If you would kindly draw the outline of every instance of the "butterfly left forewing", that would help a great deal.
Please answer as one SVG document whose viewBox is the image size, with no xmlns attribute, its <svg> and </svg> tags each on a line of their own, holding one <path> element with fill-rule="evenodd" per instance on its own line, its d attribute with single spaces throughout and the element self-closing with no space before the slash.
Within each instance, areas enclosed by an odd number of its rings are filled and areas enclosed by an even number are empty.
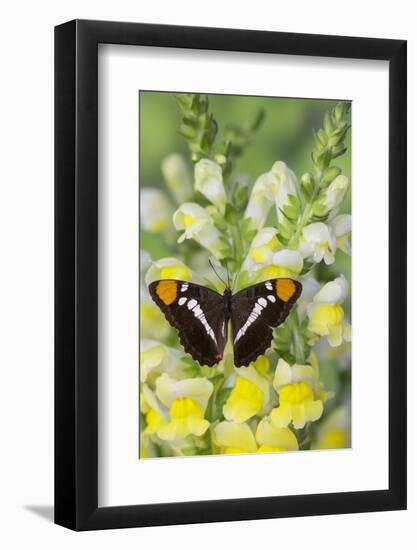
<svg viewBox="0 0 417 550">
<path fill-rule="evenodd" d="M 153 281 L 149 286 L 149 291 L 154 301 L 160 308 L 168 321 L 177 330 L 183 349 L 202 365 L 212 366 L 221 360 L 227 339 L 227 327 L 225 321 L 223 296 L 205 287 L 185 281 L 171 280 L 166 280 Z"/>
<path fill-rule="evenodd" d="M 271 343 L 273 328 L 277 327 L 285 321 L 293 305 L 301 294 L 302 286 L 299 282 L 289 278 L 281 278 L 265 281 L 247 288 L 232 296 L 231 315 L 233 344 L 234 348 L 234 362 L 236 366 L 246 366 L 269 348 Z"/>
</svg>

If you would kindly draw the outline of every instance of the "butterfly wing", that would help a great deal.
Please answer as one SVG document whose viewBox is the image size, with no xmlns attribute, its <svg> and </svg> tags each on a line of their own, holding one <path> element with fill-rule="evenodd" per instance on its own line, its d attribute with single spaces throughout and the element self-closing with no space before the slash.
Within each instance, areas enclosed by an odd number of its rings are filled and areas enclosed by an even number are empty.
<svg viewBox="0 0 417 550">
<path fill-rule="evenodd" d="M 160 308 L 169 322 L 178 332 L 181 344 L 186 352 L 202 365 L 211 366 L 219 362 L 222 358 L 227 339 L 227 325 L 225 321 L 223 296 L 214 291 L 199 285 L 184 281 L 172 280 L 160 280 L 152 282 L 149 286 L 149 291 L 154 301 Z"/>
<path fill-rule="evenodd" d="M 232 330 L 234 350 L 234 362 L 237 367 L 246 366 L 269 348 L 271 343 L 273 329 L 283 323 L 287 317 L 292 307 L 302 292 L 302 284 L 290 278 L 280 278 L 266 281 L 247 288 L 232 296 L 231 314 Z"/>
</svg>

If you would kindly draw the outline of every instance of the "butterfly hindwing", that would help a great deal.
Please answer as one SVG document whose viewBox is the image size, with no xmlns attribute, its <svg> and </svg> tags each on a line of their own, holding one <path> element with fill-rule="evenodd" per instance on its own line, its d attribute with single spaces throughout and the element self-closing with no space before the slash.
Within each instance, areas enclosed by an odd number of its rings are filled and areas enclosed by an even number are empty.
<svg viewBox="0 0 417 550">
<path fill-rule="evenodd" d="M 212 366 L 221 360 L 227 339 L 227 324 L 225 320 L 223 296 L 208 288 L 185 281 L 165 280 L 153 281 L 149 286 L 149 291 L 154 301 L 160 308 L 171 325 L 177 329 L 181 343 L 185 351 L 202 365 Z"/>
<path fill-rule="evenodd" d="M 269 348 L 271 343 L 273 329 L 283 323 L 287 317 L 293 305 L 301 294 L 302 286 L 299 282 L 289 278 L 282 278 L 265 281 L 247 288 L 232 296 L 231 311 L 232 333 L 234 349 L 234 363 L 237 367 L 246 366 Z"/>
</svg>

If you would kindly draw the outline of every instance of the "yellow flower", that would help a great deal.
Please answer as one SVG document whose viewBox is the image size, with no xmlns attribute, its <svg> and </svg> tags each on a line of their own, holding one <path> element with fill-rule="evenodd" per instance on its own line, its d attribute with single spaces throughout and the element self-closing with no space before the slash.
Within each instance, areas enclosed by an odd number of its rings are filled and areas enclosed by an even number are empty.
<svg viewBox="0 0 417 550">
<path fill-rule="evenodd" d="M 182 397 L 174 399 L 170 408 L 170 422 L 159 424 L 158 431 L 158 435 L 161 439 L 171 441 L 182 439 L 191 434 L 198 436 L 203 435 L 209 427 L 210 423 L 204 419 L 204 411 L 202 406 L 194 399 L 187 397 Z"/>
<path fill-rule="evenodd" d="M 160 414 L 154 409 L 150 409 L 146 414 L 146 427 L 144 431 L 145 434 L 152 434 L 158 432 L 159 429 L 167 423 L 167 422 L 164 416 Z"/>
<path fill-rule="evenodd" d="M 308 421 L 315 421 L 322 415 L 323 409 L 323 404 L 321 400 L 315 400 L 311 388 L 304 382 L 299 382 L 287 385 L 282 388 L 279 395 L 280 401 L 280 405 L 271 411 L 271 416 L 272 420 L 277 427 L 286 427 L 292 421 L 295 428 L 299 429 L 303 428 Z"/>
<path fill-rule="evenodd" d="M 203 418 L 207 404 L 213 390 L 213 386 L 211 382 L 203 378 L 196 378 L 176 380 L 164 373 L 156 381 L 156 394 L 159 400 L 167 407 L 169 407 L 169 422 L 158 430 L 158 436 L 162 439 L 171 441 L 184 438 L 188 435 L 203 435 L 209 426 L 209 422 Z"/>
<path fill-rule="evenodd" d="M 165 345 L 157 341 L 149 339 L 142 339 L 140 345 L 140 379 L 142 383 L 146 381 L 151 372 L 158 372 L 167 371 L 173 374 L 177 373 L 178 369 L 183 366 L 182 361 L 183 354 L 180 350 Z"/>
<path fill-rule="evenodd" d="M 340 345 L 345 340 L 350 342 L 350 325 L 344 321 L 344 311 L 340 304 L 343 303 L 347 295 L 348 289 L 346 279 L 342 276 L 323 286 L 323 288 L 314 296 L 313 303 L 308 306 L 307 311 L 309 319 L 308 329 L 313 333 L 319 336 L 326 336 L 330 345 L 334 347 Z"/>
<path fill-rule="evenodd" d="M 156 280 L 165 279 L 183 280 L 187 281 L 192 278 L 192 272 L 184 263 L 175 258 L 168 257 L 153 262 L 146 275 L 145 280 L 147 285 Z"/>
<path fill-rule="evenodd" d="M 262 391 L 253 383 L 240 376 L 238 376 L 234 387 L 228 399 L 223 408 L 223 413 L 226 419 L 235 421 L 236 422 L 243 422 L 255 415 L 259 413 L 262 408 L 263 400 Z"/>
<path fill-rule="evenodd" d="M 323 421 L 318 429 L 316 437 L 311 446 L 312 449 L 337 449 L 350 447 L 350 409 L 346 404 L 333 410 L 325 420 Z"/>
<path fill-rule="evenodd" d="M 227 421 L 222 421 L 214 429 L 214 434 L 215 442 L 222 450 L 226 454 L 252 453 L 257 451 L 257 445 L 253 434 L 249 426 L 245 423 L 238 423 Z"/>
<path fill-rule="evenodd" d="M 155 304 L 144 301 L 142 301 L 140 305 L 140 330 L 141 338 L 149 338 L 156 334 L 157 334 L 159 339 L 163 341 L 168 337 L 171 331 L 170 326 L 160 309 Z"/>
<path fill-rule="evenodd" d="M 270 417 L 264 417 L 258 425 L 256 432 L 256 439 L 260 446 L 257 452 L 272 452 L 295 451 L 299 449 L 297 439 L 293 432 L 287 428 L 277 428 L 272 422 Z"/>
<path fill-rule="evenodd" d="M 265 372 L 269 369 L 269 360 L 264 356 L 246 368 L 235 369 L 237 375 L 235 384 L 230 395 L 223 408 L 223 413 L 226 419 L 235 422 L 244 422 L 253 416 L 262 412 L 264 408 L 268 405 L 270 398 L 270 386 L 268 381 L 263 374 L 262 369 L 266 369 Z"/>
<path fill-rule="evenodd" d="M 303 266 L 303 259 L 301 254 L 299 251 L 286 249 L 281 249 L 273 254 L 269 264 L 259 270 L 256 281 L 260 282 L 266 280 L 275 278 L 288 277 L 293 278 L 297 277 L 302 270 Z"/>
<path fill-rule="evenodd" d="M 303 428 L 308 421 L 314 421 L 321 417 L 323 410 L 323 403 L 321 399 L 316 399 L 315 392 L 318 388 L 318 381 L 315 374 L 314 368 L 310 365 L 300 365 L 296 364 L 291 367 L 288 363 L 280 358 L 276 370 L 273 385 L 279 395 L 279 406 L 275 408 L 271 411 L 271 418 L 276 427 L 283 428 L 288 426 L 292 422 L 296 429 Z"/>
</svg>

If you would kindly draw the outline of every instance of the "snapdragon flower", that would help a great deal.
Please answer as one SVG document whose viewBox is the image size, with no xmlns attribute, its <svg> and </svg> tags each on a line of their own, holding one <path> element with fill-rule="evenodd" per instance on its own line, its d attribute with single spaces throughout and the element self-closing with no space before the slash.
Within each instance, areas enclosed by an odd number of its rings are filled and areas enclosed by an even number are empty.
<svg viewBox="0 0 417 550">
<path fill-rule="evenodd" d="M 314 391 L 317 387 L 317 382 L 314 370 L 312 366 L 307 364 L 303 365 L 295 364 L 291 366 L 280 357 L 275 373 L 273 385 L 279 396 L 279 406 L 273 409 L 270 414 L 272 421 L 277 428 L 283 428 L 288 426 L 292 422 L 296 429 L 300 429 L 304 427 L 307 422 L 316 420 L 321 417 L 323 410 L 323 403 L 321 399 L 317 399 Z"/>
<path fill-rule="evenodd" d="M 158 189 L 143 187 L 140 192 L 140 218 L 141 226 L 146 230 L 150 232 L 157 233 L 165 232 L 172 227 L 172 215 L 174 210 L 167 197 L 164 192 Z"/>
<path fill-rule="evenodd" d="M 244 423 L 239 423 L 231 421 L 223 421 L 215 426 L 214 431 L 215 442 L 224 454 L 230 454 L 253 453 L 257 451 L 257 446 L 254 434 L 248 424 Z"/>
<path fill-rule="evenodd" d="M 178 203 L 181 203 L 188 200 L 192 193 L 192 184 L 187 165 L 181 154 L 173 153 L 163 159 L 161 166 L 161 170 L 167 186 L 171 191 Z"/>
<path fill-rule="evenodd" d="M 259 176 L 253 187 L 244 217 L 246 219 L 251 218 L 252 229 L 261 229 L 264 225 L 269 212 L 272 205 L 275 204 L 277 212 L 278 221 L 281 222 L 283 218 L 281 210 L 284 206 L 290 204 L 289 195 L 297 195 L 297 182 L 295 174 L 288 167 L 285 163 L 281 161 L 275 162 L 270 171 Z"/>
<path fill-rule="evenodd" d="M 256 366 L 258 364 L 263 366 L 259 368 L 269 368 L 269 362 L 266 356 L 259 356 L 256 362 L 243 369 L 241 368 L 235 368 L 236 379 L 232 391 L 223 408 L 224 417 L 228 420 L 236 422 L 243 422 L 266 409 L 270 400 L 270 386 L 269 382 Z"/>
<path fill-rule="evenodd" d="M 317 430 L 315 439 L 312 444 L 312 449 L 334 449 L 347 448 L 351 446 L 350 408 L 346 403 L 333 410 L 320 424 Z"/>
<path fill-rule="evenodd" d="M 140 344 L 140 377 L 141 383 L 144 383 L 148 378 L 151 372 L 170 372 L 173 374 L 179 372 L 179 368 L 182 367 L 182 357 L 185 355 L 179 349 L 167 346 L 160 342 L 155 340 L 142 338 Z"/>
<path fill-rule="evenodd" d="M 193 239 L 213 254 L 218 259 L 224 258 L 226 244 L 222 238 L 220 231 L 216 228 L 212 219 L 205 209 L 195 203 L 183 203 L 175 213 L 173 218 L 175 229 L 184 231 L 177 241 L 180 243 L 187 239 Z"/>
<path fill-rule="evenodd" d="M 156 393 L 158 398 L 165 406 L 169 408 L 169 421 L 161 426 L 158 430 L 158 437 L 163 440 L 172 441 L 176 441 L 181 440 L 188 435 L 192 435 L 201 436 L 206 432 L 210 424 L 204 417 L 206 407 L 209 399 L 213 391 L 213 386 L 211 382 L 204 378 L 193 378 L 176 380 L 164 373 L 156 381 Z"/>
<path fill-rule="evenodd" d="M 293 432 L 288 428 L 277 428 L 269 416 L 265 416 L 259 423 L 257 427 L 255 436 L 258 443 L 260 445 L 257 452 L 263 453 L 274 452 L 297 451 L 299 448 L 297 439 Z"/>
<path fill-rule="evenodd" d="M 303 258 L 300 252 L 296 250 L 282 249 L 274 253 L 269 264 L 262 268 L 258 271 L 256 280 L 259 282 L 269 279 L 285 277 L 295 278 L 299 275 L 303 268 Z"/>
<path fill-rule="evenodd" d="M 349 181 L 347 177 L 343 175 L 339 175 L 332 181 L 325 191 L 324 195 L 323 204 L 328 210 L 334 210 L 341 204 L 344 199 L 348 189 L 349 185 Z"/>
<path fill-rule="evenodd" d="M 211 203 L 215 205 L 221 214 L 224 214 L 227 200 L 223 180 L 221 167 L 213 161 L 208 159 L 201 159 L 195 166 L 195 189 L 204 195 Z"/>
<path fill-rule="evenodd" d="M 351 248 L 350 239 L 352 227 L 351 226 L 351 215 L 347 214 L 341 214 L 343 215 L 336 216 L 329 224 L 336 238 L 337 249 L 338 248 L 344 252 L 349 255 L 351 254 Z"/>
<path fill-rule="evenodd" d="M 336 251 L 336 238 L 333 233 L 333 232 L 325 223 L 319 222 L 315 222 L 303 228 L 300 242 L 299 249 L 304 258 L 311 258 L 315 263 L 319 263 L 324 259 L 325 264 L 329 265 L 333 263 L 335 259 L 334 255 Z"/>
<path fill-rule="evenodd" d="M 145 281 L 147 285 L 156 280 L 165 279 L 172 279 L 188 281 L 192 279 L 192 271 L 182 262 L 176 258 L 168 257 L 153 262 L 146 274 Z"/>
<path fill-rule="evenodd" d="M 331 347 L 340 346 L 343 340 L 350 341 L 351 337 L 351 329 L 350 324 L 344 321 L 344 311 L 341 305 L 346 299 L 348 291 L 348 285 L 346 280 L 342 275 L 334 280 L 324 285 L 322 289 L 314 296 L 313 301 L 308 307 L 307 311 L 309 319 L 308 329 L 313 333 L 319 336 L 326 336 Z"/>
</svg>

